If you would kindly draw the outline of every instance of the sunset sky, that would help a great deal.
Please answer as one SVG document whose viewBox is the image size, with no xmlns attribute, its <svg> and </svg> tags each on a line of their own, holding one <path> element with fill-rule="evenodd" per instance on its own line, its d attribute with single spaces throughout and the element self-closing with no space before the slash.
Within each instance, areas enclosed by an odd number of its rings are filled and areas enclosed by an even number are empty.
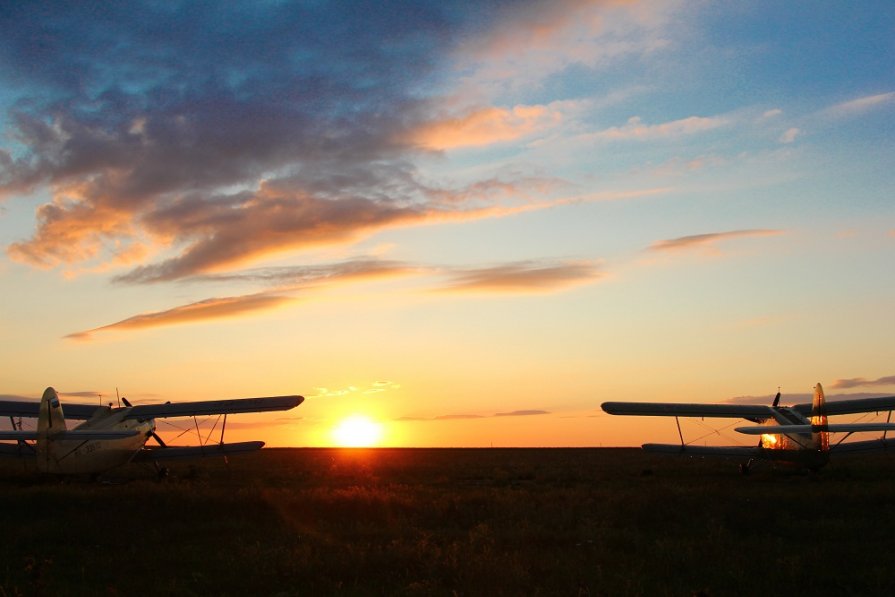
<svg viewBox="0 0 895 597">
<path fill-rule="evenodd" d="M 805 400 L 818 380 L 831 396 L 894 393 L 895 376 L 895 4 L 878 2 L 271 2 L 7 4 L 0 12 L 0 328 L 0 395 L 34 398 L 53 385 L 68 402 L 114 397 L 116 387 L 136 403 L 302 393 L 307 402 L 284 415 L 248 415 L 228 424 L 229 439 L 263 439 L 276 446 L 330 446 L 335 428 L 351 414 L 382 422 L 382 446 L 615 446 L 677 439 L 673 422 L 609 417 L 598 406 L 605 400 L 769 401 L 780 386 L 785 402 Z"/>
</svg>

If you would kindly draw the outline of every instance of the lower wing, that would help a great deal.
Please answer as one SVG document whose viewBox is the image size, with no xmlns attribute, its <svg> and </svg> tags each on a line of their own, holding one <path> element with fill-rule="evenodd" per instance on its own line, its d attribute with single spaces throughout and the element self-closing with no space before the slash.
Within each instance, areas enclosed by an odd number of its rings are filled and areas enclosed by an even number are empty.
<svg viewBox="0 0 895 597">
<path fill-rule="evenodd" d="M 895 438 L 879 438 L 877 439 L 842 443 L 835 445 L 831 445 L 829 450 L 831 454 L 843 454 L 890 450 L 895 449 Z"/>
<path fill-rule="evenodd" d="M 734 446 L 692 446 L 677 444 L 645 444 L 641 447 L 648 452 L 672 454 L 681 454 L 697 456 L 718 456 L 752 458 L 761 458 L 765 453 L 764 449 L 756 447 Z"/>
<path fill-rule="evenodd" d="M 149 462 L 168 459 L 203 457 L 207 456 L 217 456 L 258 450 L 264 446 L 264 441 L 250 441 L 225 444 L 216 444 L 201 446 L 178 447 L 174 446 L 153 448 L 145 448 L 136 454 L 132 461 L 136 462 Z"/>
</svg>

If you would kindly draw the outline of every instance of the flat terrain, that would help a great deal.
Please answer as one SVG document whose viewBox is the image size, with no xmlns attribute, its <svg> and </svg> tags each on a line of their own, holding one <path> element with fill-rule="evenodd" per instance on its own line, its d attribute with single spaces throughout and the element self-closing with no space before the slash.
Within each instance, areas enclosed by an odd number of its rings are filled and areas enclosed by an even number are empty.
<svg viewBox="0 0 895 597">
<path fill-rule="evenodd" d="M 274 449 L 231 459 L 229 469 L 219 459 L 178 463 L 167 480 L 158 483 L 150 469 L 130 464 L 106 482 L 42 480 L 15 462 L 0 462 L 0 595 L 528 595 L 642 595 L 895 594 L 895 563 L 892 558 L 895 523 L 895 454 L 838 460 L 816 475 L 763 470 L 741 477 L 733 461 L 654 456 L 627 449 Z"/>
</svg>

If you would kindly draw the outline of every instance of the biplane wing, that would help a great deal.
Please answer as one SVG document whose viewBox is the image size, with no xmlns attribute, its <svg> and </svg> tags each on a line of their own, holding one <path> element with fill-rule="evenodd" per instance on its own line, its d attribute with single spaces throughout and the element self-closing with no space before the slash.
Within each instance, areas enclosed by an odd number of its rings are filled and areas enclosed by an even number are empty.
<svg viewBox="0 0 895 597">
<path fill-rule="evenodd" d="M 835 415 L 867 413 L 872 412 L 883 412 L 895 410 L 895 396 L 844 400 L 831 400 L 824 402 L 823 409 L 823 414 L 830 416 Z M 790 408 L 806 416 L 811 416 L 813 405 L 810 403 L 796 404 Z"/>
<path fill-rule="evenodd" d="M 695 417 L 742 418 L 749 419 L 756 418 L 769 418 L 772 414 L 771 408 L 763 405 L 709 404 L 687 403 L 660 403 L 638 402 L 606 402 L 602 404 L 602 409 L 609 414 L 618 415 L 651 416 Z"/>
<path fill-rule="evenodd" d="M 681 454 L 693 456 L 725 456 L 743 458 L 759 458 L 762 454 L 762 448 L 755 447 L 735 446 L 706 446 L 671 444 L 643 444 L 642 449 L 647 452 L 673 454 Z"/>
<path fill-rule="evenodd" d="M 21 401 L 0 401 L 0 417 L 35 418 L 39 417 L 40 401 L 31 401 L 23 400 Z M 87 404 L 71 403 L 65 402 L 65 418 L 75 420 L 85 420 L 91 418 L 96 411 L 104 406 L 93 404 Z"/>
<path fill-rule="evenodd" d="M 231 414 L 287 410 L 295 407 L 302 403 L 304 399 L 301 395 L 284 396 L 173 403 L 154 405 L 134 405 L 124 419 L 139 419 L 200 416 L 219 414 Z M 0 417 L 38 418 L 40 403 L 36 401 L 26 401 L 0 401 Z M 71 403 L 65 403 L 64 407 L 66 419 L 88 419 L 105 406 Z"/>
<path fill-rule="evenodd" d="M 747 427 L 738 427 L 733 430 L 737 432 L 748 435 L 809 433 L 822 431 L 832 433 L 849 433 L 877 431 L 895 431 L 895 424 L 891 423 L 846 423 L 844 424 L 829 424 L 813 425 L 809 424 L 799 425 L 762 425 Z"/>
<path fill-rule="evenodd" d="M 849 442 L 845 442 L 830 446 L 829 451 L 833 454 L 847 454 L 887 450 L 895 449 L 895 438 L 877 438 L 877 439 Z"/>
<path fill-rule="evenodd" d="M 52 439 L 57 440 L 78 440 L 82 441 L 93 440 L 108 440 L 128 438 L 138 435 L 138 431 L 134 430 L 83 430 L 75 429 L 58 432 L 53 434 Z M 39 433 L 36 431 L 0 431 L 0 440 L 33 441 L 39 439 Z"/>
<path fill-rule="evenodd" d="M 304 398 L 298 395 L 285 396 L 235 399 L 198 402 L 188 402 L 133 406 L 124 418 L 131 419 L 146 419 L 201 416 L 220 414 L 231 414 L 288 410 L 297 406 L 303 402 Z M 69 408 L 66 404 L 66 416 Z"/>
<path fill-rule="evenodd" d="M 151 462 L 169 459 L 189 458 L 240 453 L 261 449 L 264 445 L 264 441 L 249 441 L 224 444 L 208 444 L 200 446 L 174 447 L 156 447 L 150 448 L 146 447 L 134 456 L 133 462 Z"/>
</svg>

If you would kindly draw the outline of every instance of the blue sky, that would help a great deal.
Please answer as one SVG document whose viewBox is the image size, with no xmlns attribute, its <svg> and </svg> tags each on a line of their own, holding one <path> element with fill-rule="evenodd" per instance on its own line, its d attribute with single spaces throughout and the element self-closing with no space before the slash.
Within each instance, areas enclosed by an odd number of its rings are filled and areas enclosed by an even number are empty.
<svg viewBox="0 0 895 597">
<path fill-rule="evenodd" d="M 275 425 L 275 444 L 323 445 L 338 417 L 361 411 L 395 426 L 383 441 L 401 445 L 547 445 L 633 444 L 645 439 L 641 430 L 605 420 L 596 409 L 604 399 L 719 400 L 773 394 L 779 384 L 801 394 L 818 381 L 888 379 L 893 373 L 886 344 L 893 331 L 891 261 L 895 244 L 893 149 L 895 9 L 881 3 L 561 2 L 494 3 L 200 3 L 10 6 L 0 16 L 0 266 L 7 394 L 38 395 L 51 383 L 63 393 L 105 392 L 119 384 L 155 400 L 303 392 L 302 419 Z M 893 390 L 878 383 L 845 391 Z"/>
</svg>

